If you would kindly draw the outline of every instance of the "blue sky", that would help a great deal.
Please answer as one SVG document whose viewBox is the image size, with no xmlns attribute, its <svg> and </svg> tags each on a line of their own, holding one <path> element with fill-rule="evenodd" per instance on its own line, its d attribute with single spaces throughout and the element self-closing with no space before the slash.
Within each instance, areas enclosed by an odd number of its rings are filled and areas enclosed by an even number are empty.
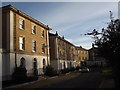
<svg viewBox="0 0 120 90">
<path fill-rule="evenodd" d="M 54 33 L 57 31 L 60 36 L 64 36 L 66 40 L 70 41 L 72 43 L 77 46 L 81 46 L 80 45 L 87 49 L 90 49 L 93 41 L 92 36 L 87 36 L 81 35 L 79 34 L 84 34 L 88 32 L 90 32 L 94 29 L 100 30 L 101 28 L 106 27 L 107 27 L 107 25 L 106 23 L 110 21 L 109 17 L 109 13 L 110 9 L 113 13 L 113 15 L 116 19 L 118 16 L 118 3 L 116 2 L 3 2 L 2 5 L 4 6 L 10 4 L 14 6 L 18 9 L 32 17 L 45 24 L 45 25 L 49 25 L 53 30 L 50 32 Z"/>
</svg>

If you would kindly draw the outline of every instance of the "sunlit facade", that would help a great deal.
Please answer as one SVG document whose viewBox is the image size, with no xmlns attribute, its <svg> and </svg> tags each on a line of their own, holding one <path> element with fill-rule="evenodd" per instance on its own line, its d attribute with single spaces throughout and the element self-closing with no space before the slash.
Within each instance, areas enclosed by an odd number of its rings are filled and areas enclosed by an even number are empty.
<svg viewBox="0 0 120 90">
<path fill-rule="evenodd" d="M 49 51 L 49 38 L 48 32 L 52 29 L 38 21 L 31 17 L 21 11 L 10 5 L 9 5 L 2 8 L 2 46 L 3 50 L 2 54 L 3 58 L 2 60 L 3 66 L 2 65 L 3 71 L 3 80 L 5 80 L 10 79 L 12 74 L 14 71 L 15 67 L 19 67 L 21 63 L 22 62 L 24 61 L 25 66 L 27 70 L 27 74 L 29 75 L 33 75 L 34 73 L 34 68 L 37 68 L 38 74 L 39 75 L 44 73 L 43 70 L 43 68 L 49 64 L 50 64 Z"/>
</svg>

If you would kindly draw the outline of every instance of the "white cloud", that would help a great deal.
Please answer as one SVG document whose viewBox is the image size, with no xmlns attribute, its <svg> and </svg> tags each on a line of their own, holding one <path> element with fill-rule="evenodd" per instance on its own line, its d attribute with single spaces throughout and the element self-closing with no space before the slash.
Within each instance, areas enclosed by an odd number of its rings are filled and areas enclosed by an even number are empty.
<svg viewBox="0 0 120 90">
<path fill-rule="evenodd" d="M 72 39 L 73 38 L 67 39 L 67 40 L 71 42 L 76 43 L 87 42 L 89 39 L 91 42 L 91 37 L 78 37 L 80 38 Z"/>
<path fill-rule="evenodd" d="M 99 22 L 101 22 L 107 19 L 104 18 L 108 18 L 109 20 L 109 11 L 112 10 L 116 17 L 117 15 L 117 3 L 86 3 L 80 4 L 79 3 L 75 4 L 69 3 L 67 4 L 62 5 L 62 7 L 59 7 L 55 9 L 49 14 L 48 15 L 52 18 L 47 18 L 46 16 L 46 20 L 51 24 L 52 27 L 53 25 L 53 30 L 57 30 L 61 33 L 70 37 L 66 37 L 70 42 L 76 45 L 78 45 L 80 44 L 87 48 L 90 48 L 93 41 L 91 38 L 85 37 L 80 37 L 80 32 L 85 33 L 89 31 L 85 31 L 92 28 L 94 29 L 94 27 L 98 29 L 102 28 L 102 25 L 105 26 Z"/>
<path fill-rule="evenodd" d="M 82 46 L 87 49 L 90 49 L 91 47 L 91 42 L 92 44 L 94 40 L 89 36 L 85 37 L 84 35 L 84 37 L 80 37 L 75 39 L 69 38 L 64 38 L 67 40 L 77 46 Z"/>
<path fill-rule="evenodd" d="M 71 24 L 72 23 L 83 22 L 83 21 L 91 19 L 96 18 L 106 13 L 108 13 L 111 8 L 114 9 L 116 9 L 114 5 L 116 4 L 113 3 L 69 3 L 61 5 L 61 7 L 58 7 L 54 9 L 50 13 L 46 15 L 45 20 L 54 27 L 55 26 L 63 25 L 67 23 Z"/>
</svg>

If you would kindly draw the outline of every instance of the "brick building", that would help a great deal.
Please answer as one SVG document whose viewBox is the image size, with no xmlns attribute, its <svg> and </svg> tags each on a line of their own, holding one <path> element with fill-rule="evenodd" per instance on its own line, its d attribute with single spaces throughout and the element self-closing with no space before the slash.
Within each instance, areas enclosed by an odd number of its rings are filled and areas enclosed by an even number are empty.
<svg viewBox="0 0 120 90">
<path fill-rule="evenodd" d="M 38 75 L 44 74 L 45 68 L 48 64 L 51 64 L 54 68 L 54 69 L 58 71 L 66 69 L 77 68 L 75 67 L 80 66 L 80 62 L 83 61 L 88 60 L 88 50 L 81 47 L 78 47 L 74 45 L 68 41 L 63 37 L 60 37 L 56 31 L 56 35 L 48 32 L 52 29 L 47 26 L 49 25 L 44 25 L 44 24 L 29 16 L 21 11 L 10 5 L 7 6 L 2 7 L 2 23 L 0 28 L 2 27 L 1 31 L 0 32 L 0 62 L 2 70 L 2 79 L 4 80 L 2 81 L 11 79 L 11 77 L 13 73 L 15 68 L 20 66 L 22 64 L 27 70 L 27 75 L 34 75 L 35 71 L 36 68 L 38 72 Z"/>
<path fill-rule="evenodd" d="M 87 49 L 83 48 L 80 46 L 81 47 L 77 47 L 78 53 L 78 57 L 80 61 L 84 61 L 89 59 L 89 54 Z"/>
<path fill-rule="evenodd" d="M 73 44 L 72 44 L 66 40 L 65 41 L 64 37 L 60 37 L 57 33 L 56 31 L 56 34 L 52 34 L 52 33 L 49 34 L 50 38 L 49 42 L 50 40 L 50 55 L 51 65 L 58 71 L 68 68 L 71 69 L 69 68 L 75 67 L 75 65 L 74 52 L 73 52 L 75 48 Z"/>
<path fill-rule="evenodd" d="M 2 65 L 3 73 L 2 71 L 3 76 L 3 80 L 10 79 L 11 76 L 14 71 L 15 67 L 19 67 L 22 64 L 24 64 L 27 70 L 27 74 L 29 75 L 33 75 L 34 74 L 34 70 L 36 67 L 38 71 L 38 75 L 42 74 L 44 73 L 43 70 L 46 65 L 50 64 L 49 51 L 49 30 L 52 30 L 49 27 L 29 16 L 21 11 L 10 5 L 6 6 L 5 5 L 2 9 L 2 46 L 3 50 L 2 54 L 3 58 L 2 61 L 3 67 Z"/>
<path fill-rule="evenodd" d="M 62 70 L 68 68 L 66 69 L 77 68 L 75 67 L 80 66 L 80 62 L 88 59 L 88 50 L 85 49 L 81 47 L 78 47 L 74 45 L 68 41 L 63 38 L 65 37 L 60 37 L 56 31 L 56 34 L 52 34 L 52 33 L 49 34 L 50 38 L 50 55 L 51 65 L 58 71 Z"/>
</svg>

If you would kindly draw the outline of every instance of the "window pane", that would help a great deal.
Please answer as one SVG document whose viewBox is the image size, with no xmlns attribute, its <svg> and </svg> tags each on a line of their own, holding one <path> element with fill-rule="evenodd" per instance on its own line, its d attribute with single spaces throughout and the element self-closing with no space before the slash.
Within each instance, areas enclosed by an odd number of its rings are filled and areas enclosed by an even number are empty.
<svg viewBox="0 0 120 90">
<path fill-rule="evenodd" d="M 33 40 L 32 43 L 32 51 L 35 52 L 36 50 L 36 41 Z"/>
<path fill-rule="evenodd" d="M 35 34 L 36 32 L 36 26 L 34 25 L 32 25 L 32 34 Z"/>
<path fill-rule="evenodd" d="M 21 18 L 19 21 L 20 24 L 23 24 L 23 20 Z"/>
<path fill-rule="evenodd" d="M 23 37 L 19 37 L 19 42 L 22 43 L 23 43 Z"/>
<path fill-rule="evenodd" d="M 32 25 L 32 30 L 34 30 L 34 25 Z"/>
<path fill-rule="evenodd" d="M 20 25 L 19 28 L 22 29 L 23 29 L 22 25 Z"/>
<path fill-rule="evenodd" d="M 25 48 L 25 38 L 21 37 L 19 37 L 19 48 L 20 50 L 24 50 Z"/>
<path fill-rule="evenodd" d="M 22 44 L 20 44 L 19 47 L 20 50 L 24 50 L 22 48 Z"/>
<path fill-rule="evenodd" d="M 19 27 L 20 29 L 24 29 L 24 20 L 20 19 L 19 20 Z"/>
<path fill-rule="evenodd" d="M 44 30 L 41 30 L 41 36 L 44 37 Z"/>
<path fill-rule="evenodd" d="M 42 44 L 42 52 L 45 53 L 45 44 Z"/>
</svg>

